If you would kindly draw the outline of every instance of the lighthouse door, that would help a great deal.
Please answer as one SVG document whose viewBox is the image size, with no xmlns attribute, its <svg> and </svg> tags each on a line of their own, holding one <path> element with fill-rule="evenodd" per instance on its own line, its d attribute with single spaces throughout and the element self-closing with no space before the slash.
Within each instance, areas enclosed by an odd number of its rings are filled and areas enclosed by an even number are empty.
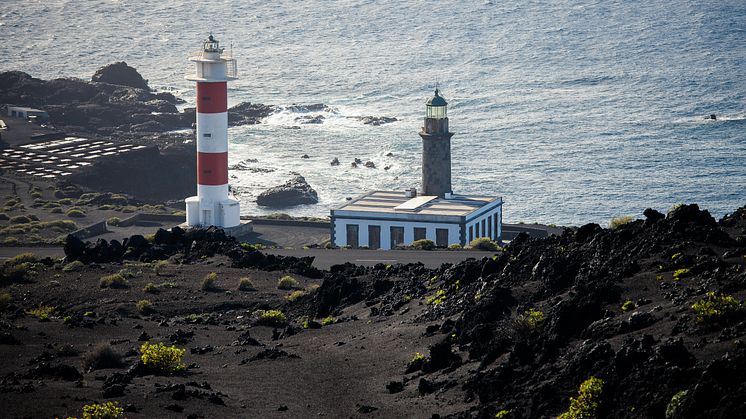
<svg viewBox="0 0 746 419">
<path fill-rule="evenodd" d="M 213 225 L 212 215 L 212 211 L 210 210 L 203 210 L 202 212 L 203 216 L 202 219 L 203 223 L 201 223 L 205 226 L 209 226 Z"/>
</svg>

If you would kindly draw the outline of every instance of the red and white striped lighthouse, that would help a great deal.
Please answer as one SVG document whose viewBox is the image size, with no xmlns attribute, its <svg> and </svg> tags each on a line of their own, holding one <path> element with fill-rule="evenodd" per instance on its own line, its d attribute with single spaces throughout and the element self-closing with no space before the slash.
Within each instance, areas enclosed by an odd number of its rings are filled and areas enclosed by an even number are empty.
<svg viewBox="0 0 746 419">
<path fill-rule="evenodd" d="M 236 79 L 236 61 L 219 46 L 219 42 L 211 34 L 203 44 L 203 49 L 188 59 L 195 64 L 195 72 L 188 75 L 187 80 L 196 81 L 197 104 L 196 113 L 197 177 L 197 195 L 186 199 L 186 220 L 188 226 L 205 226 L 234 227 L 240 225 L 240 213 L 239 202 L 230 193 L 228 183 L 228 153 L 227 82 Z"/>
</svg>

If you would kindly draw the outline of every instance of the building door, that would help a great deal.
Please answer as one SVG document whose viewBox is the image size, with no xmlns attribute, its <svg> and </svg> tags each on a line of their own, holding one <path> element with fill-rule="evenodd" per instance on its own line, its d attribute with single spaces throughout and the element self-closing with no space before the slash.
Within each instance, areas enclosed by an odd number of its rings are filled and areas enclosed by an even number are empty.
<svg viewBox="0 0 746 419">
<path fill-rule="evenodd" d="M 347 238 L 346 245 L 355 248 L 359 247 L 359 226 L 354 224 L 346 224 L 346 234 Z"/>
<path fill-rule="evenodd" d="M 447 247 L 448 245 L 448 229 L 436 229 L 436 245 L 439 247 Z"/>
<path fill-rule="evenodd" d="M 212 211 L 210 210 L 204 210 L 202 211 L 203 215 L 202 219 L 203 223 L 203 226 L 209 226 L 213 225 L 212 216 Z"/>
<path fill-rule="evenodd" d="M 368 235 L 369 239 L 368 247 L 372 249 L 379 249 L 381 246 L 381 227 L 377 225 L 368 225 Z"/>
<path fill-rule="evenodd" d="M 391 249 L 394 249 L 398 244 L 403 244 L 404 240 L 404 227 L 394 227 L 390 227 L 391 245 Z"/>
<path fill-rule="evenodd" d="M 490 238 L 494 240 L 494 236 L 495 237 L 493 233 L 492 220 L 493 217 L 488 217 L 487 220 L 487 230 L 484 230 L 489 233 L 487 234 L 491 237 Z"/>
<path fill-rule="evenodd" d="M 426 228 L 419 228 L 415 227 L 414 230 L 414 240 L 422 240 L 426 239 Z"/>
</svg>

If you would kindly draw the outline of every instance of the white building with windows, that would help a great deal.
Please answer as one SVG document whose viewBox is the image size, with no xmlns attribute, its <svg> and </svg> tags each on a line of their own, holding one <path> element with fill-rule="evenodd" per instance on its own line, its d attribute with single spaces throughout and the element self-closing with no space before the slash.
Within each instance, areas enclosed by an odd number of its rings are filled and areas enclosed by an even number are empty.
<svg viewBox="0 0 746 419">
<path fill-rule="evenodd" d="M 423 141 L 422 172 L 422 182 L 423 194 L 418 196 L 416 189 L 401 191 L 377 191 L 369 192 L 331 211 L 331 241 L 334 246 L 365 247 L 375 249 L 392 249 L 399 245 L 407 245 L 419 239 L 431 239 L 439 248 L 457 244 L 464 246 L 476 238 L 485 237 L 498 241 L 502 240 L 502 198 L 489 196 L 470 196 L 454 194 L 451 189 L 451 163 L 450 140 L 453 135 L 448 129 L 447 103 L 436 88 L 434 97 L 427 101 L 425 122 L 420 135 Z"/>
</svg>

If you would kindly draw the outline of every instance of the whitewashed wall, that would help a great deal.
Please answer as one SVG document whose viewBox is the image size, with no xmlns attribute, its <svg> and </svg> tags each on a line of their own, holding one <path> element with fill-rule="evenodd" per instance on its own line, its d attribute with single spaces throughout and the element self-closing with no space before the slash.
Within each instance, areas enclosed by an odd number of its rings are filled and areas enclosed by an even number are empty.
<svg viewBox="0 0 746 419">
<path fill-rule="evenodd" d="M 334 232 L 335 244 L 341 247 L 347 245 L 347 236 L 346 227 L 348 224 L 359 225 L 359 246 L 369 246 L 368 225 L 378 225 L 381 229 L 381 249 L 390 250 L 391 238 L 390 231 L 390 227 L 404 227 L 404 244 L 410 244 L 414 239 L 414 228 L 426 227 L 426 238 L 436 242 L 436 229 L 440 228 L 449 230 L 448 244 L 460 244 L 460 226 L 457 224 L 449 224 L 418 222 L 391 221 L 377 220 L 349 219 L 335 219 Z"/>
</svg>

